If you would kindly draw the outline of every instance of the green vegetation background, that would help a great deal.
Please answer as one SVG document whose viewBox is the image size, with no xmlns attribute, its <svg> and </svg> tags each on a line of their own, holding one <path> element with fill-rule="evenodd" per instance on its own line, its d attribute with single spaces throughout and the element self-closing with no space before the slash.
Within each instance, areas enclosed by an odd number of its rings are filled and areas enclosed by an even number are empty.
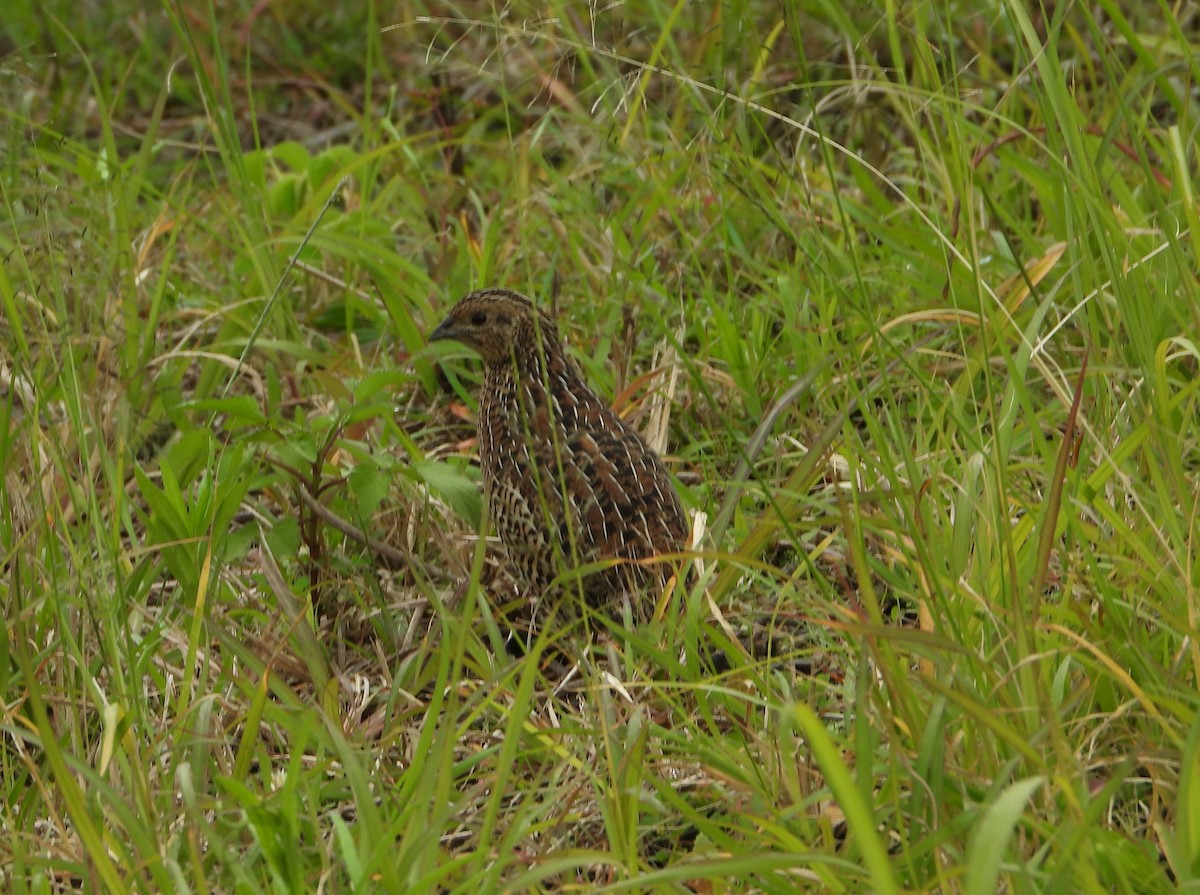
<svg viewBox="0 0 1200 895">
<path fill-rule="evenodd" d="M 0 12 L 0 596 L 8 634 L 0 643 L 0 879 L 10 892 L 1159 892 L 1200 890 L 1200 530 L 1198 506 L 1200 11 L 1188 4 L 703 2 L 544 3 L 6 2 Z M 581 631 L 548 631 L 523 659 L 504 651 L 502 619 L 478 585 L 484 566 L 471 418 L 478 363 L 457 350 L 431 352 L 423 336 L 465 290 L 495 283 L 523 290 L 552 306 L 575 356 L 596 389 L 660 442 L 698 524 L 701 585 L 649 625 L 586 642 Z M 388 563 L 337 528 L 321 506 L 404 555 Z M 726 646 L 733 667 L 716 675 L 696 661 L 698 643 Z M 550 669 L 562 650 L 583 660 L 565 686 Z M 741 655 L 734 643 L 761 636 L 777 655 Z"/>
</svg>

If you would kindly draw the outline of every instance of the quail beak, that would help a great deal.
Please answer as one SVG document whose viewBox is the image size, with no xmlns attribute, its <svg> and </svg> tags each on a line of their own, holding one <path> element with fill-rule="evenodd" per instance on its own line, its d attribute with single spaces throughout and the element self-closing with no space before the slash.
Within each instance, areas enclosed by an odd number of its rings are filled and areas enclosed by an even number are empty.
<svg viewBox="0 0 1200 895">
<path fill-rule="evenodd" d="M 455 334 L 450 319 L 445 319 L 428 335 L 428 341 L 432 342 L 444 340 L 454 340 L 457 338 Z"/>
</svg>

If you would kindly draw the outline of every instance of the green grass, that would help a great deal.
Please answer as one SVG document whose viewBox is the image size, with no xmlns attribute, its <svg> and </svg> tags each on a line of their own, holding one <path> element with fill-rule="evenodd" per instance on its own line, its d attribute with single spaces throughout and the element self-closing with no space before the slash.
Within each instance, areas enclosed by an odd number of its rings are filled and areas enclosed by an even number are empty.
<svg viewBox="0 0 1200 895">
<path fill-rule="evenodd" d="M 1200 503 L 1197 153 L 1200 91 L 1196 14 L 1148 4 L 791 5 L 760 2 L 496 5 L 368 4 L 17 3 L 0 9 L 0 303 L 0 596 L 8 629 L 0 659 L 0 877 L 7 892 L 185 892 L 1200 892 Z M 479 364 L 458 350 L 431 351 L 424 335 L 468 288 L 498 283 L 550 303 L 587 378 L 643 428 L 673 366 L 667 454 L 688 508 L 707 515 L 702 584 L 658 621 L 587 644 L 578 632 L 547 629 L 526 657 L 507 656 L 496 608 L 478 584 L 485 565 L 470 413 Z M 305 488 L 340 516 L 415 558 L 393 569 L 312 512 Z M 783 665 L 742 655 L 732 644 L 755 630 L 788 651 Z M 589 658 L 565 690 L 546 669 L 563 645 Z M 734 668 L 712 675 L 695 657 L 708 642 L 729 648 Z"/>
</svg>

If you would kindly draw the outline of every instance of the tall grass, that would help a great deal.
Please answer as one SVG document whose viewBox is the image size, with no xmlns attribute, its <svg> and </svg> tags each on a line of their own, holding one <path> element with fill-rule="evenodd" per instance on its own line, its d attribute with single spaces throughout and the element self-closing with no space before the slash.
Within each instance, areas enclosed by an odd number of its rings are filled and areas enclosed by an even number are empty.
<svg viewBox="0 0 1200 895">
<path fill-rule="evenodd" d="M 1194 12 L 1141 6 L 763 4 L 437 5 L 18 3 L 0 11 L 5 130 L 1 160 L 0 599 L 4 605 L 0 872 L 9 891 L 275 892 L 756 891 L 1166 892 L 1200 886 L 1197 539 L 1197 53 Z M 701 583 L 648 625 L 599 637 L 551 628 L 513 657 L 489 574 L 470 420 L 479 364 L 455 350 L 430 351 L 424 335 L 459 294 L 487 283 L 522 288 L 551 305 L 588 380 L 644 429 L 667 394 L 668 462 L 704 531 L 693 556 Z M 312 509 L 312 499 L 395 551 L 387 562 Z M 721 647 L 731 667 L 716 673 L 701 658 Z"/>
</svg>

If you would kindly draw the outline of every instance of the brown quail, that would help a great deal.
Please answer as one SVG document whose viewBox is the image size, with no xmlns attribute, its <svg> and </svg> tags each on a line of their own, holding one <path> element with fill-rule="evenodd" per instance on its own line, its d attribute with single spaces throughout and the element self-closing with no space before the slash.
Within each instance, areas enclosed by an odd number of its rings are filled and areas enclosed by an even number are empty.
<svg viewBox="0 0 1200 895">
<path fill-rule="evenodd" d="M 456 340 L 480 353 L 486 369 L 478 409 L 479 453 L 486 501 L 493 528 L 503 546 L 511 576 L 529 600 L 581 592 L 590 607 L 612 611 L 628 599 L 636 617 L 644 617 L 675 569 L 669 558 L 657 563 L 645 562 L 663 554 L 677 554 L 686 545 L 689 528 L 679 497 L 663 464 L 642 438 L 590 389 L 566 353 L 553 320 L 518 293 L 504 289 L 487 289 L 466 295 L 431 334 L 430 340 Z M 591 563 L 600 565 L 579 575 L 563 574 Z"/>
</svg>

